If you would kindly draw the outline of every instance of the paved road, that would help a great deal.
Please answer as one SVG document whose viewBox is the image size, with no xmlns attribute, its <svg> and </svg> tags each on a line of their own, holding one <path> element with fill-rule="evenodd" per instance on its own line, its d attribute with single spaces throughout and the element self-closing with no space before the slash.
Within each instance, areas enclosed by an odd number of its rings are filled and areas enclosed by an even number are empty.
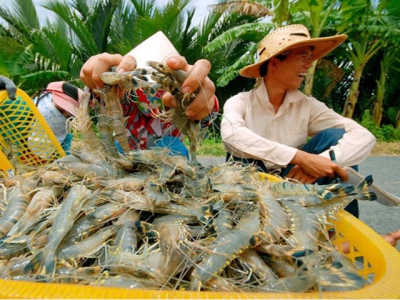
<svg viewBox="0 0 400 300">
<path fill-rule="evenodd" d="M 375 183 L 385 190 L 399 197 L 400 197 L 400 157 L 384 157 L 378 156 L 376 157 L 370 157 L 359 166 L 359 172 L 365 176 L 371 174 L 373 177 Z M 360 205 L 360 220 L 361 220 L 377 232 L 382 234 L 390 232 L 400 229 L 400 207 L 392 207 L 384 206 L 376 202 L 365 202 L 359 201 Z M 399 242 L 396 248 L 400 251 L 400 244 Z"/>
<path fill-rule="evenodd" d="M 400 197 L 400 156 L 389 157 L 377 156 L 367 158 L 363 163 L 359 165 L 359 172 L 365 176 L 371 174 L 373 177 L 375 183 L 385 190 L 399 197 Z M 367 202 L 359 201 L 360 205 L 360 220 L 380 234 L 388 233 L 400 229 L 400 207 L 390 207 L 382 205 L 376 202 Z M 220 157 L 200 157 L 199 160 L 203 165 L 214 164 L 224 163 L 224 158 Z M 400 252 L 400 241 L 396 247 Z"/>
</svg>

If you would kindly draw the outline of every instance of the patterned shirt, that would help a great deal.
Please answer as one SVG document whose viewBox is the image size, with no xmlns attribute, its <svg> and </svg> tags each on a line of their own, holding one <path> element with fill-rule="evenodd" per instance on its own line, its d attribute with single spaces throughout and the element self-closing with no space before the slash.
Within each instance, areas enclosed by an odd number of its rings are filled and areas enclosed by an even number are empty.
<svg viewBox="0 0 400 300">
<path fill-rule="evenodd" d="M 183 142 L 184 136 L 175 125 L 160 118 L 155 117 L 155 114 L 159 113 L 163 107 L 161 99 L 165 91 L 159 90 L 155 96 L 145 94 L 142 90 L 138 89 L 127 97 L 120 101 L 123 109 L 124 117 L 127 118 L 125 126 L 127 130 L 127 134 L 129 145 L 131 149 L 147 149 L 153 146 L 156 140 L 163 136 L 173 136 L 178 138 Z M 217 98 L 215 96 L 215 105 L 213 110 L 207 117 L 200 121 L 203 128 L 208 126 L 216 119 L 219 107 Z"/>
</svg>

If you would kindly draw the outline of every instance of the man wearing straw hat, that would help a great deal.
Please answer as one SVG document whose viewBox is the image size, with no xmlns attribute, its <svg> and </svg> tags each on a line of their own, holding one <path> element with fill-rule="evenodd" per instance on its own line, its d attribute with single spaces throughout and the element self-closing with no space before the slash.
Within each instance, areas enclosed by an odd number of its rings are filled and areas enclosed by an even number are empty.
<svg viewBox="0 0 400 300">
<path fill-rule="evenodd" d="M 222 138 L 229 158 L 247 163 L 255 163 L 262 171 L 298 180 L 303 183 L 314 183 L 325 184 L 332 181 L 337 176 L 344 181 L 348 181 L 348 174 L 344 167 L 357 165 L 367 158 L 376 142 L 375 137 L 366 129 L 351 119 L 341 116 L 313 97 L 307 96 L 298 90 L 313 62 L 330 52 L 347 39 L 346 34 L 312 39 L 305 25 L 296 24 L 280 28 L 267 35 L 260 43 L 257 51 L 259 58 L 257 62 L 244 68 L 239 72 L 242 76 L 259 79 L 257 86 L 250 91 L 239 93 L 228 100 L 224 106 L 223 119 L 221 124 Z M 353 200 L 345 209 L 358 217 L 358 204 Z M 331 157 L 329 152 L 334 153 L 336 160 Z"/>
</svg>

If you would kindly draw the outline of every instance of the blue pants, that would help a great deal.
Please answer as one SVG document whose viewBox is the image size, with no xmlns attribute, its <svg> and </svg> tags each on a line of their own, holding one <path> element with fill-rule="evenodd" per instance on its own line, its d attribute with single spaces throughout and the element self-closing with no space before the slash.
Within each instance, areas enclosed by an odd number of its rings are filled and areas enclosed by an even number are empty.
<svg viewBox="0 0 400 300">
<path fill-rule="evenodd" d="M 302 150 L 308 153 L 317 154 L 321 153 L 328 149 L 332 146 L 336 145 L 346 132 L 342 129 L 333 128 L 322 131 L 309 140 L 305 146 L 300 150 Z M 253 164 L 259 168 L 261 172 L 269 173 L 264 163 L 260 160 L 241 158 L 236 157 L 230 155 L 232 154 L 227 153 L 226 160 L 231 159 L 238 162 L 242 162 L 244 164 Z M 358 204 L 357 200 L 354 200 L 350 203 L 344 209 L 354 216 L 358 218 L 359 216 L 359 211 Z M 327 184 L 331 183 L 334 179 L 326 177 L 318 179 L 316 183 L 320 184 Z M 290 170 L 294 165 L 290 164 L 285 168 L 281 170 L 280 176 L 284 177 L 288 174 Z M 357 171 L 358 171 L 358 166 L 351 167 Z"/>
<path fill-rule="evenodd" d="M 169 149 L 171 155 L 180 155 L 185 156 L 189 161 L 189 154 L 188 150 L 185 145 L 181 142 L 179 138 L 172 136 L 165 136 L 155 141 L 155 143 L 156 147 L 165 148 Z"/>
</svg>

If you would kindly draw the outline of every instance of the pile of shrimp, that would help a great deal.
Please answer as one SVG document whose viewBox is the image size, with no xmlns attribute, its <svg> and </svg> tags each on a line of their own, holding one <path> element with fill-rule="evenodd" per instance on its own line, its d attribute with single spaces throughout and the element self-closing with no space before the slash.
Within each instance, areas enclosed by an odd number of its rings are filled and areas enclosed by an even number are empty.
<svg viewBox="0 0 400 300">
<path fill-rule="evenodd" d="M 143 69 L 130 73 L 105 73 L 106 87 L 101 91 L 107 108 L 101 103 L 96 103 L 99 134 L 94 131 L 89 102 L 96 102 L 86 93 L 77 116 L 70 125 L 79 133 L 80 140 L 75 143 L 70 154 L 34 171 L 1 181 L 0 210 L 0 279 L 120 287 L 135 289 L 250 292 L 312 292 L 357 290 L 372 282 L 361 275 L 357 266 L 336 249 L 332 242 L 335 229 L 331 221 L 337 217 L 337 212 L 354 199 L 373 200 L 376 196 L 367 190 L 373 179 L 369 176 L 356 186 L 346 183 L 336 183 L 320 186 L 263 180 L 255 167 L 229 163 L 213 166 L 203 166 L 197 162 L 191 150 L 191 161 L 180 155 L 171 156 L 165 149 L 129 150 L 124 137 L 123 119 L 116 88 L 130 89 L 140 87 L 150 89 L 159 87 L 142 79 Z M 154 63 L 156 83 L 166 89 L 165 80 L 157 82 L 161 75 L 172 79 L 178 89 L 182 79 L 176 80 L 176 73 L 160 63 Z M 180 93 L 181 106 L 168 113 L 167 118 L 183 120 L 183 110 L 193 96 Z M 203 135 L 195 132 L 197 124 L 185 122 L 185 133 L 192 131 L 193 144 Z M 126 152 L 122 154 L 114 149 L 116 140 Z"/>
</svg>

